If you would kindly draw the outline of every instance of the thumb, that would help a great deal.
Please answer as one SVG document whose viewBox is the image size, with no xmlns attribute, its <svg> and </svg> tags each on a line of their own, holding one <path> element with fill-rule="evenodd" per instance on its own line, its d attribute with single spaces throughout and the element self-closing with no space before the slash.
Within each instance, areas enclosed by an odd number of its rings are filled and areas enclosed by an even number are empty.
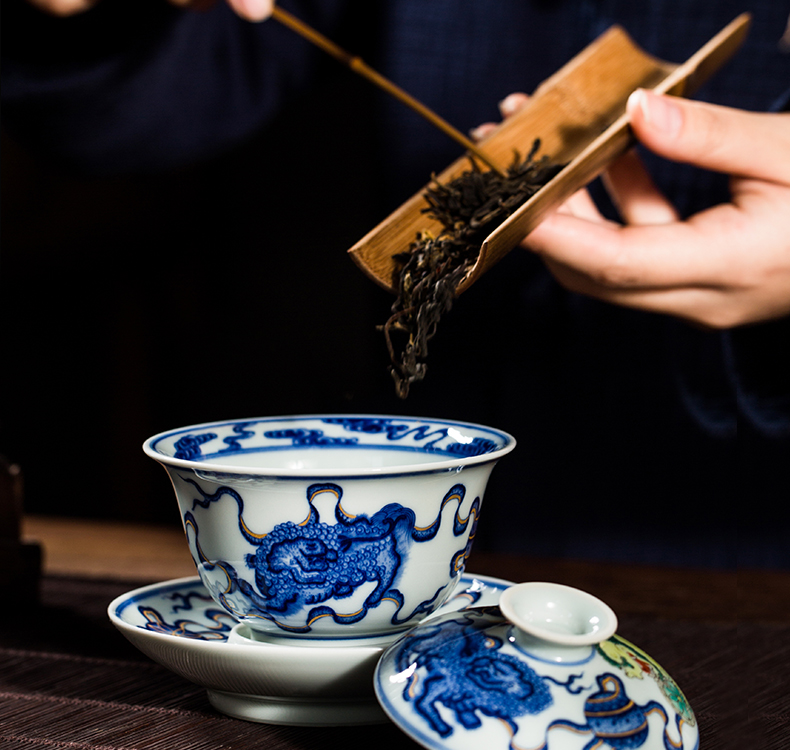
<svg viewBox="0 0 790 750">
<path fill-rule="evenodd" d="M 638 140 L 654 152 L 673 161 L 688 163 L 727 174 L 757 178 L 786 183 L 790 172 L 790 122 L 787 115 L 750 112 L 658 94 L 639 88 L 629 97 L 627 108 L 633 131 Z M 777 118 L 785 118 L 784 124 Z"/>
</svg>

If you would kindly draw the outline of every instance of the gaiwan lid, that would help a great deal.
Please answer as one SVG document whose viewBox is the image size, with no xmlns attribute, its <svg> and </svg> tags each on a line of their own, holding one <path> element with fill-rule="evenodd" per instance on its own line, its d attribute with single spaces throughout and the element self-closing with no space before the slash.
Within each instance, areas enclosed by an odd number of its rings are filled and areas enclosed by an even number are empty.
<svg viewBox="0 0 790 750">
<path fill-rule="evenodd" d="M 377 697 L 385 712 L 407 735 L 425 747 L 440 750 L 651 750 L 693 750 L 699 746 L 695 717 L 682 692 L 664 670 L 644 652 L 616 634 L 617 618 L 605 603 L 583 591 L 553 583 L 521 583 L 504 591 L 498 606 L 471 608 L 426 621 L 414 628 L 388 648 L 378 664 L 374 680 Z"/>
</svg>

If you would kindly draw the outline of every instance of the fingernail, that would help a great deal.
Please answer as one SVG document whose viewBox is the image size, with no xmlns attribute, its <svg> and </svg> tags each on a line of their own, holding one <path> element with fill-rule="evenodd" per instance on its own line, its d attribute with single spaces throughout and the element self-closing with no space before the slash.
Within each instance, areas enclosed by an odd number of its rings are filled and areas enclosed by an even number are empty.
<svg viewBox="0 0 790 750">
<path fill-rule="evenodd" d="M 523 103 L 523 97 L 516 93 L 509 95 L 499 103 L 499 109 L 501 114 L 505 117 L 507 117 L 515 113 Z"/>
<path fill-rule="evenodd" d="M 478 141 L 485 137 L 488 133 L 490 131 L 490 127 L 483 125 L 477 127 L 470 130 L 469 133 L 470 138 L 474 141 Z"/>
<path fill-rule="evenodd" d="M 635 107 L 640 109 L 647 124 L 670 135 L 674 135 L 679 132 L 682 124 L 682 111 L 667 97 L 657 95 L 643 89 L 638 89 L 631 94 L 628 104 L 629 110 Z"/>
</svg>

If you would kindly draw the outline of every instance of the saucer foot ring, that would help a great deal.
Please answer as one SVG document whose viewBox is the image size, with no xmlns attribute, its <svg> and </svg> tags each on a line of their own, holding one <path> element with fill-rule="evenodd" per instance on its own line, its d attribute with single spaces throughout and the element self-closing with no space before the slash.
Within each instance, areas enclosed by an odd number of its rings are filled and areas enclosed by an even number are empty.
<svg viewBox="0 0 790 750">
<path fill-rule="evenodd" d="M 261 723 L 297 726 L 343 726 L 388 723 L 388 719 L 376 700 L 332 701 L 287 699 L 234 693 L 209 689 L 207 692 L 210 703 L 216 710 L 231 717 Z"/>
</svg>

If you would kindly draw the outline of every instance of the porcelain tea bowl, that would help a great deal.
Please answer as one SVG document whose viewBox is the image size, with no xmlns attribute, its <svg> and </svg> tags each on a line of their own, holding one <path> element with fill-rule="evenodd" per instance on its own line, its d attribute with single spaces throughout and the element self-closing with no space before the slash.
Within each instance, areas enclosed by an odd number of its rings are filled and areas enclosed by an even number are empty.
<svg viewBox="0 0 790 750">
<path fill-rule="evenodd" d="M 496 462 L 516 446 L 509 434 L 481 425 L 412 417 L 323 415 L 234 420 L 186 427 L 154 435 L 143 446 L 145 453 L 164 466 L 174 486 L 189 547 L 202 581 L 214 600 L 260 640 L 337 641 L 337 645 L 351 645 L 360 639 L 390 641 L 445 604 L 462 574 L 473 540 L 486 484 Z"/>
</svg>

